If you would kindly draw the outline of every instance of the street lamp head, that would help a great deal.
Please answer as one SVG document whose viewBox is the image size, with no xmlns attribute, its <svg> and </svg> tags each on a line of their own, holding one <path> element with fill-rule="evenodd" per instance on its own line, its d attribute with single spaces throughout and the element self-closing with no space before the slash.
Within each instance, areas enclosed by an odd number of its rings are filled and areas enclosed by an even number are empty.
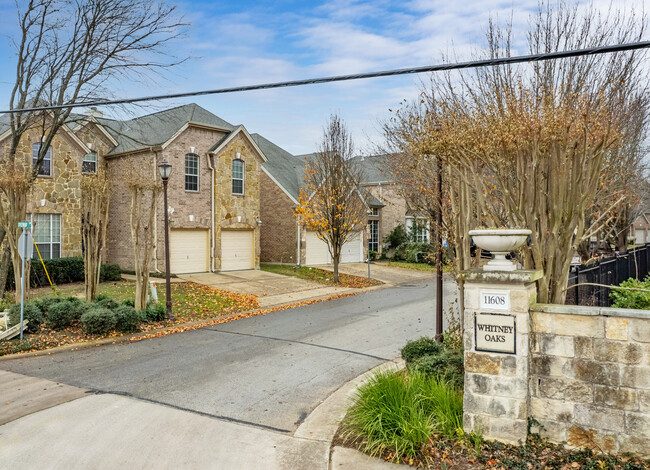
<svg viewBox="0 0 650 470">
<path fill-rule="evenodd" d="M 162 161 L 158 166 L 159 172 L 163 180 L 164 181 L 168 180 L 172 170 L 172 165 L 166 161 Z"/>
</svg>

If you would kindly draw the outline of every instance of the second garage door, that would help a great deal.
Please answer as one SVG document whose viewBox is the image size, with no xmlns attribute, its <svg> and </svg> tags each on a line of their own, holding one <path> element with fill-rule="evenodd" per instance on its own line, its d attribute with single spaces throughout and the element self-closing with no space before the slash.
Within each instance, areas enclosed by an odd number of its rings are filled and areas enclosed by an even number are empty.
<svg viewBox="0 0 650 470">
<path fill-rule="evenodd" d="M 348 263 L 361 262 L 363 261 L 362 256 L 363 251 L 361 241 L 361 232 L 357 231 L 350 234 L 348 241 L 344 243 L 342 247 L 341 260 L 342 263 Z"/>
<path fill-rule="evenodd" d="M 208 230 L 194 229 L 172 229 L 170 232 L 170 271 L 177 274 L 186 273 L 205 272 L 209 270 L 209 245 Z"/>
<path fill-rule="evenodd" d="M 236 231 L 232 230 L 228 231 L 224 230 L 221 233 L 221 271 L 229 271 L 254 269 L 253 260 L 253 248 L 254 242 L 253 235 L 253 231 Z"/>
</svg>

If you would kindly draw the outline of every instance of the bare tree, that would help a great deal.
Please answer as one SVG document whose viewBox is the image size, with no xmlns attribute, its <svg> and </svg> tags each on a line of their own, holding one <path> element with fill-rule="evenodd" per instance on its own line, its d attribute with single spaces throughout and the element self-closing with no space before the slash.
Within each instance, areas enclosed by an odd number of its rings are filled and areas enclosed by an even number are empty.
<svg viewBox="0 0 650 470">
<path fill-rule="evenodd" d="M 81 202 L 82 220 L 81 229 L 84 248 L 84 262 L 85 294 L 86 300 L 90 301 L 95 299 L 97 295 L 97 288 L 99 284 L 102 260 L 107 234 L 110 187 L 105 169 L 101 169 L 94 175 L 83 175 L 81 183 Z"/>
<path fill-rule="evenodd" d="M 64 105 L 110 96 L 109 88 L 121 79 L 142 80 L 180 62 L 167 52 L 168 43 L 183 34 L 185 24 L 176 17 L 175 8 L 162 3 L 143 0 L 30 0 L 24 7 L 18 5 L 19 34 L 13 42 L 17 56 L 15 81 L 10 96 L 9 109 L 14 110 L 43 105 Z M 10 128 L 9 147 L 0 166 L 0 224 L 9 242 L 16 280 L 20 280 L 21 268 L 16 245 L 19 233 L 16 222 L 25 218 L 27 198 L 55 136 L 70 118 L 71 108 L 42 111 L 24 111 L 10 114 Z M 21 140 L 28 131 L 41 143 L 35 155 L 21 147 Z M 20 298 L 20 288 L 16 288 L 16 297 Z"/>
<path fill-rule="evenodd" d="M 334 282 L 339 283 L 339 265 L 343 244 L 349 240 L 351 234 L 361 228 L 366 215 L 366 207 L 358 188 L 361 175 L 360 168 L 351 162 L 354 150 L 352 139 L 344 122 L 336 115 L 332 115 L 329 122 L 325 128 L 319 150 L 313 159 L 307 162 L 305 170 L 305 187 L 301 191 L 299 202 L 296 212 L 307 229 L 315 231 L 320 239 L 327 243 L 334 267 Z"/>
<path fill-rule="evenodd" d="M 602 231 L 614 218 L 614 212 L 625 205 L 629 195 L 620 184 L 629 173 L 638 174 L 641 153 L 636 151 L 645 134 L 648 111 L 643 52 L 623 52 L 604 55 L 569 58 L 526 65 L 483 68 L 457 78 L 451 74 L 432 77 L 430 87 L 424 88 L 417 103 L 403 106 L 385 129 L 399 134 L 398 148 L 423 164 L 426 154 L 443 158 L 451 211 L 447 223 L 454 230 L 460 269 L 470 268 L 467 231 L 480 225 L 531 228 L 532 246 L 523 250 L 522 258 L 526 266 L 542 269 L 544 275 L 538 282 L 538 299 L 542 302 L 562 303 L 571 259 L 581 242 Z M 555 6 L 541 4 L 538 12 L 531 20 L 528 42 L 531 54 L 642 40 L 647 19 L 610 11 L 601 16 L 589 6 L 585 11 L 561 1 Z M 489 57 L 511 56 L 511 31 L 491 23 L 487 33 Z"/>
<path fill-rule="evenodd" d="M 162 184 L 151 176 L 155 169 L 145 164 L 136 168 L 133 164 L 128 173 L 127 184 L 131 198 L 130 215 L 130 225 L 133 244 L 136 281 L 135 302 L 135 310 L 144 310 L 147 305 L 147 292 L 149 280 L 150 267 L 155 249 L 154 239 L 156 204 L 162 190 Z"/>
</svg>

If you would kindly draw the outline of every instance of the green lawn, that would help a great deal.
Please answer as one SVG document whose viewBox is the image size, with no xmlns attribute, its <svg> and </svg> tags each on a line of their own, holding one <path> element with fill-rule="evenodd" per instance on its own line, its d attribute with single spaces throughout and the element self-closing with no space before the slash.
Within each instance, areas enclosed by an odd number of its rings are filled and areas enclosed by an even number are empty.
<svg viewBox="0 0 650 470">
<path fill-rule="evenodd" d="M 329 285 L 336 285 L 333 280 L 333 272 L 316 268 L 301 266 L 271 264 L 261 264 L 260 269 L 267 272 L 283 275 L 295 277 L 306 280 Z M 338 286 L 360 288 L 381 284 L 381 282 L 376 280 L 367 278 L 340 273 Z"/>
<path fill-rule="evenodd" d="M 403 261 L 378 260 L 374 263 L 387 266 L 420 271 L 427 271 L 436 272 L 436 266 L 425 263 L 415 263 Z M 453 268 L 451 265 L 443 265 L 443 273 L 451 272 Z"/>
</svg>

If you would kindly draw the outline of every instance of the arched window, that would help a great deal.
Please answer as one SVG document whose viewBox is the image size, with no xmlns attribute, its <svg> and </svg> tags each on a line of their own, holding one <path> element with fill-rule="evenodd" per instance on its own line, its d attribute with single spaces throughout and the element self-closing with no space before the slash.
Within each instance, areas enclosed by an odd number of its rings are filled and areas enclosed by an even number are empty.
<svg viewBox="0 0 650 470">
<path fill-rule="evenodd" d="M 244 195 L 244 161 L 240 159 L 233 159 L 232 162 L 232 194 L 239 195 Z"/>
<path fill-rule="evenodd" d="M 199 159 L 198 155 L 190 153 L 185 155 L 185 190 L 188 191 L 199 192 Z"/>
</svg>

